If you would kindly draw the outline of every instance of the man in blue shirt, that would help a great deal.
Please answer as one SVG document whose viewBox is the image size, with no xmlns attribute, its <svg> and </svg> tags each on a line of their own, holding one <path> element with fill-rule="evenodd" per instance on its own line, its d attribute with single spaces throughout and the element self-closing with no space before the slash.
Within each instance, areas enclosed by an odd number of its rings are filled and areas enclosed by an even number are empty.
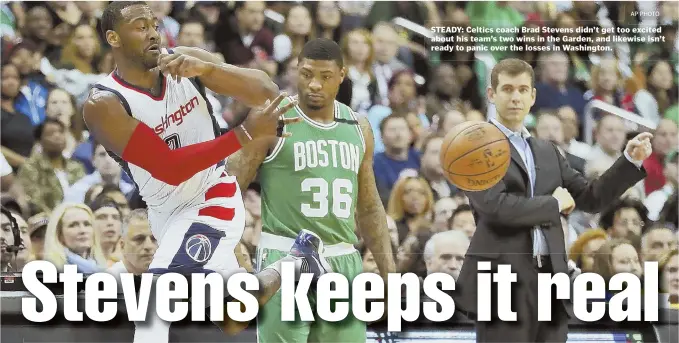
<svg viewBox="0 0 679 343">
<path fill-rule="evenodd" d="M 416 173 L 420 168 L 420 157 L 418 152 L 411 147 L 413 136 L 411 131 L 405 118 L 401 116 L 395 116 L 389 115 L 380 124 L 380 130 L 385 148 L 384 152 L 376 154 L 374 158 L 374 170 L 376 182 L 381 197 L 385 203 L 393 186 L 398 179 L 402 171 L 413 168 Z"/>
<path fill-rule="evenodd" d="M 491 74 L 491 85 L 487 92 L 489 100 L 497 108 L 497 118 L 490 120 L 510 141 L 511 162 L 505 175 L 496 185 L 486 191 L 465 192 L 469 199 L 477 226 L 459 276 L 456 293 L 456 305 L 476 319 L 477 342 L 566 342 L 568 330 L 568 318 L 574 316 L 570 300 L 557 300 L 551 290 L 547 289 L 549 302 L 542 301 L 538 305 L 539 293 L 537 278 L 539 273 L 554 274 L 561 273 L 568 274 L 564 232 L 561 222 L 561 215 L 570 213 L 575 207 L 587 212 L 597 212 L 620 197 L 624 192 L 646 176 L 641 164 L 651 153 L 650 133 L 642 133 L 627 143 L 625 154 L 616 161 L 613 166 L 596 180 L 590 181 L 570 166 L 557 147 L 550 142 L 531 137 L 524 125 L 524 120 L 536 98 L 533 69 L 527 62 L 516 59 L 504 59 L 495 66 Z M 509 265 L 517 277 L 511 288 L 498 289 L 494 284 L 490 295 L 477 293 L 477 273 L 496 273 L 499 265 Z M 500 302 L 505 305 L 493 306 L 488 316 L 476 307 L 481 296 L 492 304 Z M 550 321 L 539 321 L 538 308 L 552 308 Z"/>
</svg>

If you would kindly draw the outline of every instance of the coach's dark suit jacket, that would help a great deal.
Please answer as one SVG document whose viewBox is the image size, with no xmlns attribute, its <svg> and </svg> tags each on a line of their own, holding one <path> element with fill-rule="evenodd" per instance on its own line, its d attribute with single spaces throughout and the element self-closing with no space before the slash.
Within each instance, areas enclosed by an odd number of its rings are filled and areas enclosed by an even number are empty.
<svg viewBox="0 0 679 343">
<path fill-rule="evenodd" d="M 558 186 L 566 188 L 575 200 L 576 207 L 587 212 L 598 212 L 619 197 L 629 188 L 645 177 L 645 171 L 621 156 L 610 169 L 594 182 L 589 182 L 585 177 L 569 166 L 567 161 L 552 143 L 531 137 L 529 142 L 534 158 L 536 176 L 534 194 L 532 198 L 528 173 L 519 153 L 510 142 L 511 160 L 507 173 L 500 182 L 489 190 L 478 192 L 466 192 L 472 206 L 477 227 L 464 261 L 456 286 L 456 304 L 461 310 L 475 314 L 477 306 L 477 261 L 491 261 L 494 271 L 497 264 L 511 264 L 513 273 L 517 273 L 517 283 L 513 284 L 512 291 L 531 289 L 530 283 L 537 282 L 537 273 L 532 255 L 532 229 L 537 225 L 542 227 L 549 249 L 554 273 L 567 272 L 567 256 L 557 200 L 551 195 Z M 571 304 L 568 300 L 564 305 L 570 317 L 574 317 Z M 521 307 L 513 301 L 512 306 L 514 311 L 521 311 Z M 491 312 L 496 311 L 494 304 Z M 531 292 L 536 292 L 533 285 Z"/>
</svg>

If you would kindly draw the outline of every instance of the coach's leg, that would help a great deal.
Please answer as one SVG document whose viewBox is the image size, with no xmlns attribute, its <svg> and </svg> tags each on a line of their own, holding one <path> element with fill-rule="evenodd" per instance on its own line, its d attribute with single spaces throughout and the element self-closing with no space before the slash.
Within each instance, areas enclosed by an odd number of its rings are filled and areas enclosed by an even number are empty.
<svg viewBox="0 0 679 343">
<path fill-rule="evenodd" d="M 261 305 L 257 321 L 258 342 L 263 343 L 286 343 L 307 342 L 310 327 L 310 323 L 301 320 L 297 314 L 295 321 L 285 322 L 281 320 L 281 292 L 277 290 L 270 299 Z M 261 266 L 274 266 L 279 263 L 281 259 L 287 256 L 288 252 L 266 249 L 262 249 L 259 256 L 264 256 L 262 260 L 258 261 Z M 277 273 L 269 269 L 264 269 L 260 274 L 267 272 Z M 263 300 L 266 295 L 262 295 Z"/>
<path fill-rule="evenodd" d="M 367 326 L 365 322 L 359 320 L 353 316 L 353 311 L 351 305 L 351 300 L 349 300 L 349 314 L 345 319 L 337 322 L 327 322 L 317 318 L 311 326 L 308 342 L 329 343 L 362 343 L 366 342 L 366 334 Z M 353 279 L 363 271 L 362 263 L 362 259 L 359 252 L 355 252 L 350 254 L 327 258 L 334 272 L 340 273 L 346 277 L 349 283 L 350 290 L 349 295 L 351 295 L 351 287 Z M 315 308 L 315 300 L 312 306 Z M 331 310 L 335 305 L 331 304 Z"/>
</svg>

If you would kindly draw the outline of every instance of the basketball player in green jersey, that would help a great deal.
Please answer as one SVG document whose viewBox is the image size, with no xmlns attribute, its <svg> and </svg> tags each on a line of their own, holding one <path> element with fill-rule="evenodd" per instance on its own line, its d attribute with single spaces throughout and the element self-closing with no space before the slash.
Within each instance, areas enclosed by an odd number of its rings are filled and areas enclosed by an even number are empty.
<svg viewBox="0 0 679 343">
<path fill-rule="evenodd" d="M 298 104 L 283 117 L 302 117 L 303 121 L 293 126 L 286 126 L 284 130 L 292 134 L 287 138 L 255 141 L 227 159 L 228 172 L 237 177 L 241 189 L 246 189 L 257 173 L 261 185 L 262 213 L 262 232 L 257 253 L 256 268 L 261 269 L 285 256 L 300 230 L 305 229 L 318 235 L 325 245 L 323 254 L 334 272 L 343 274 L 349 281 L 362 272 L 362 258 L 354 246 L 357 242 L 356 223 L 367 248 L 373 253 L 381 275 L 384 279 L 395 270 L 385 211 L 378 194 L 373 173 L 374 138 L 368 122 L 365 118 L 360 118 L 347 106 L 334 100 L 346 73 L 340 48 L 333 40 L 315 39 L 305 44 L 298 58 L 298 96 L 289 97 L 279 105 L 284 106 L 290 101 Z M 258 339 L 260 343 L 337 342 L 348 343 L 366 342 L 366 324 L 353 317 L 350 313 L 346 320 L 338 322 L 324 322 L 315 314 L 314 322 L 282 322 L 280 291 L 259 311 L 258 326 Z M 309 295 L 310 306 L 315 310 L 315 296 L 312 290 Z"/>
</svg>

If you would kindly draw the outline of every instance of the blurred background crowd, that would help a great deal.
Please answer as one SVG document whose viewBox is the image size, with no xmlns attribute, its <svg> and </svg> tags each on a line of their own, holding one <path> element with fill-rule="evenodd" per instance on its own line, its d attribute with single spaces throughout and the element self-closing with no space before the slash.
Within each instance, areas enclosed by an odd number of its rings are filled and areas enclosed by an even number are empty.
<svg viewBox="0 0 679 343">
<path fill-rule="evenodd" d="M 333 38 L 342 48 L 348 73 L 337 98 L 371 121 L 376 139 L 374 170 L 382 200 L 385 206 L 398 270 L 424 276 L 435 271 L 457 276 L 476 224 L 465 195 L 446 180 L 439 159 L 442 136 L 454 126 L 467 120 L 485 120 L 495 113 L 485 96 L 491 68 L 503 57 L 521 57 L 536 69 L 537 100 L 525 123 L 533 135 L 556 143 L 571 165 L 589 179 L 597 178 L 621 155 L 627 139 L 643 128 L 589 105 L 596 99 L 654 123 L 653 154 L 644 164 L 649 176 L 598 215 L 576 211 L 562 219 L 570 257 L 583 271 L 600 273 L 606 279 L 621 271 L 642 275 L 644 261 L 659 261 L 661 291 L 671 295 L 670 303 L 679 304 L 679 257 L 677 253 L 677 186 L 678 62 L 677 23 L 679 11 L 678 2 L 600 2 L 594 1 L 512 2 L 422 1 L 414 2 L 332 1 L 310 2 L 157 2 L 149 2 L 159 19 L 164 46 L 196 46 L 213 52 L 227 63 L 264 70 L 289 94 L 296 93 L 296 56 L 306 41 L 315 37 Z M 156 247 L 141 200 L 133 183 L 116 162 L 89 136 L 79 111 L 91 85 L 116 68 L 100 28 L 100 16 L 107 2 L 3 2 L 0 17 L 2 40 L 1 166 L 2 205 L 14 211 L 25 249 L 15 256 L 6 249 L 14 243 L 7 216 L 2 217 L 2 272 L 18 272 L 31 259 L 47 259 L 59 265 L 75 262 L 83 272 L 103 270 L 124 259 L 138 272 L 145 271 Z M 564 52 L 463 52 L 435 53 L 430 50 L 431 26 L 492 27 L 542 26 L 561 27 L 660 27 L 660 33 L 644 34 L 661 38 L 659 43 L 611 44 L 612 53 Z M 253 258 L 261 230 L 259 186 L 254 184 L 242 192 L 247 210 L 246 231 L 242 241 Z M 240 103 L 208 92 L 218 122 L 224 129 L 249 110 Z M 371 253 L 362 247 L 365 271 L 377 270 Z M 658 11 L 659 16 L 642 17 L 629 15 L 634 11 Z"/>
</svg>

